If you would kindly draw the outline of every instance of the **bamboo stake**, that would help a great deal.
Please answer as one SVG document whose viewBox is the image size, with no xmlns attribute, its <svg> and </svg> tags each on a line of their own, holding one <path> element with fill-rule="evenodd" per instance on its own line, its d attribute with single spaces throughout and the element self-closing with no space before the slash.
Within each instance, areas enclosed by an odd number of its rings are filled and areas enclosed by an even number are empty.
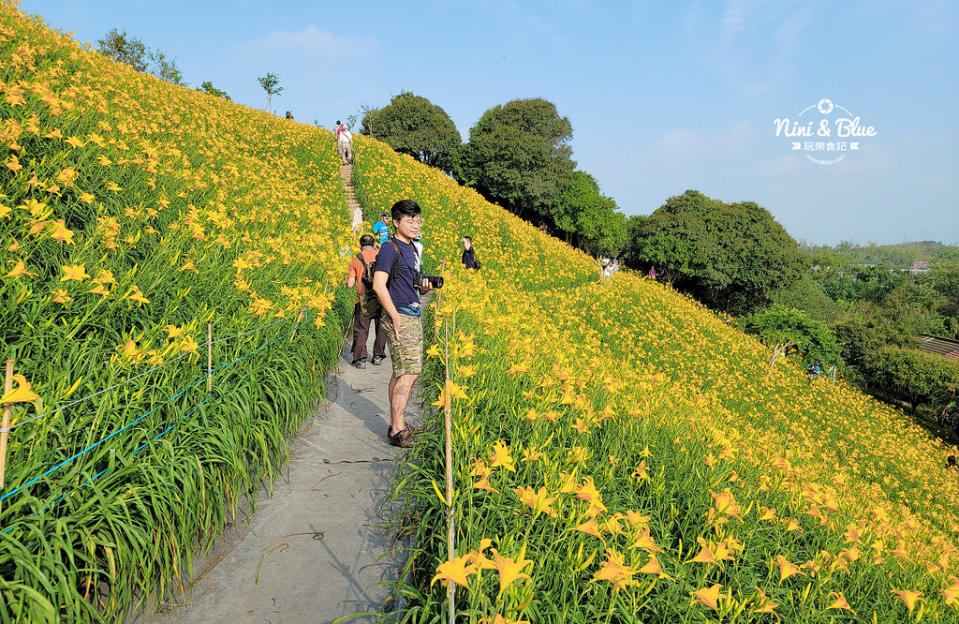
<svg viewBox="0 0 959 624">
<path fill-rule="evenodd" d="M 452 496 L 453 490 L 452 467 L 451 415 L 449 347 L 449 326 L 448 322 L 444 322 L 445 330 L 445 365 L 446 371 L 444 389 L 444 421 L 445 443 L 445 456 L 447 519 L 447 529 L 448 557 L 451 561 L 455 555 L 454 542 Z M 453 624 L 455 616 L 454 609 L 455 583 L 450 582 L 448 591 L 449 609 L 449 623 Z M 439 297 L 438 299 L 437 311 L 439 308 Z"/>
<path fill-rule="evenodd" d="M 443 292 L 440 288 L 436 296 L 436 315 L 439 315 Z M 446 265 L 446 259 L 444 259 L 441 264 L 440 271 L 440 275 L 443 275 Z M 434 338 L 439 338 L 439 329 L 434 321 Z"/>
<path fill-rule="evenodd" d="M 212 323 L 208 323 L 208 393 L 212 391 L 212 368 Z"/>
<path fill-rule="evenodd" d="M 0 426 L 5 430 L 0 435 L 0 490 L 2 490 L 4 485 L 8 437 L 9 433 L 6 430 L 10 425 L 11 407 L 10 402 L 3 405 L 3 414 Z M 6 359 L 6 365 L 4 387 L 4 395 L 12 391 L 13 377 L 14 359 Z M 2 508 L 2 503 L 0 503 L 0 508 Z"/>
</svg>

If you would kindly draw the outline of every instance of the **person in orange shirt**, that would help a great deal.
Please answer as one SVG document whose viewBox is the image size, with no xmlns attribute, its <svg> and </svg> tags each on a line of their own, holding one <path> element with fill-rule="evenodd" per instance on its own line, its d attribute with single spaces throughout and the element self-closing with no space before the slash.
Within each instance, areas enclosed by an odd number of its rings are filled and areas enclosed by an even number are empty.
<svg viewBox="0 0 959 624">
<path fill-rule="evenodd" d="M 350 289 L 355 285 L 357 289 L 357 296 L 354 309 L 353 322 L 354 332 L 352 348 L 352 365 L 359 369 L 366 369 L 367 347 L 368 337 L 371 323 L 375 321 L 375 336 L 371 363 L 378 366 L 385 357 L 386 337 L 382 320 L 382 314 L 374 319 L 366 318 L 362 314 L 360 306 L 360 298 L 365 292 L 363 277 L 366 273 L 366 266 L 375 261 L 378 251 L 374 248 L 375 240 L 372 236 L 367 234 L 360 238 L 361 252 L 350 262 L 347 278 L 347 285 Z"/>
</svg>

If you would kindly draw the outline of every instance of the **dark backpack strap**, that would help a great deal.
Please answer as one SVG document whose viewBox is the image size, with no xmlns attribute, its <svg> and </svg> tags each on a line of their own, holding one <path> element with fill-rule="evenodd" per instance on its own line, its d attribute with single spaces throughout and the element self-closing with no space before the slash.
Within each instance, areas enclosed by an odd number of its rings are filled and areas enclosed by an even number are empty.
<svg viewBox="0 0 959 624">
<path fill-rule="evenodd" d="M 398 277 L 399 264 L 402 254 L 400 249 L 398 245 L 395 240 L 391 237 L 388 241 L 394 246 L 395 254 L 394 261 L 391 267 L 389 274 L 389 280 L 394 280 Z"/>
</svg>

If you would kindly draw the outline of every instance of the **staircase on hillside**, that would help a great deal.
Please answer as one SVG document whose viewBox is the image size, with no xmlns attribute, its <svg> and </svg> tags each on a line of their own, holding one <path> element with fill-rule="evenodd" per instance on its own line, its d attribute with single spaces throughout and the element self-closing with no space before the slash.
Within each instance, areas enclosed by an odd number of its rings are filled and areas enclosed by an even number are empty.
<svg viewBox="0 0 959 624">
<path fill-rule="evenodd" d="M 357 235 L 362 225 L 363 217 L 363 208 L 361 204 L 357 199 L 355 194 L 352 176 L 352 164 L 348 164 L 340 166 L 340 178 L 345 191 L 347 207 L 352 216 L 351 227 L 354 235 Z"/>
</svg>

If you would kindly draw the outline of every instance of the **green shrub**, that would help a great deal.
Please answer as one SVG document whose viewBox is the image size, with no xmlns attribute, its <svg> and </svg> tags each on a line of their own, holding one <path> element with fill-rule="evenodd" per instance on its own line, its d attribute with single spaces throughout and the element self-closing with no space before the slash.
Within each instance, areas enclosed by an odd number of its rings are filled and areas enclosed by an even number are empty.
<svg viewBox="0 0 959 624">
<path fill-rule="evenodd" d="M 959 364 L 937 355 L 912 349 L 893 347 L 883 347 L 866 356 L 863 363 L 873 393 L 888 400 L 906 402 L 916 411 L 922 408 L 931 409 L 934 413 L 946 406 L 950 400 L 959 381 Z"/>
<path fill-rule="evenodd" d="M 833 333 L 825 323 L 814 319 L 807 313 L 797 309 L 776 305 L 769 309 L 746 316 L 741 321 L 744 331 L 757 335 L 765 342 L 771 345 L 792 343 L 806 365 L 818 360 L 824 367 L 832 366 L 842 368 L 842 360 L 840 356 L 840 348 Z"/>
</svg>

